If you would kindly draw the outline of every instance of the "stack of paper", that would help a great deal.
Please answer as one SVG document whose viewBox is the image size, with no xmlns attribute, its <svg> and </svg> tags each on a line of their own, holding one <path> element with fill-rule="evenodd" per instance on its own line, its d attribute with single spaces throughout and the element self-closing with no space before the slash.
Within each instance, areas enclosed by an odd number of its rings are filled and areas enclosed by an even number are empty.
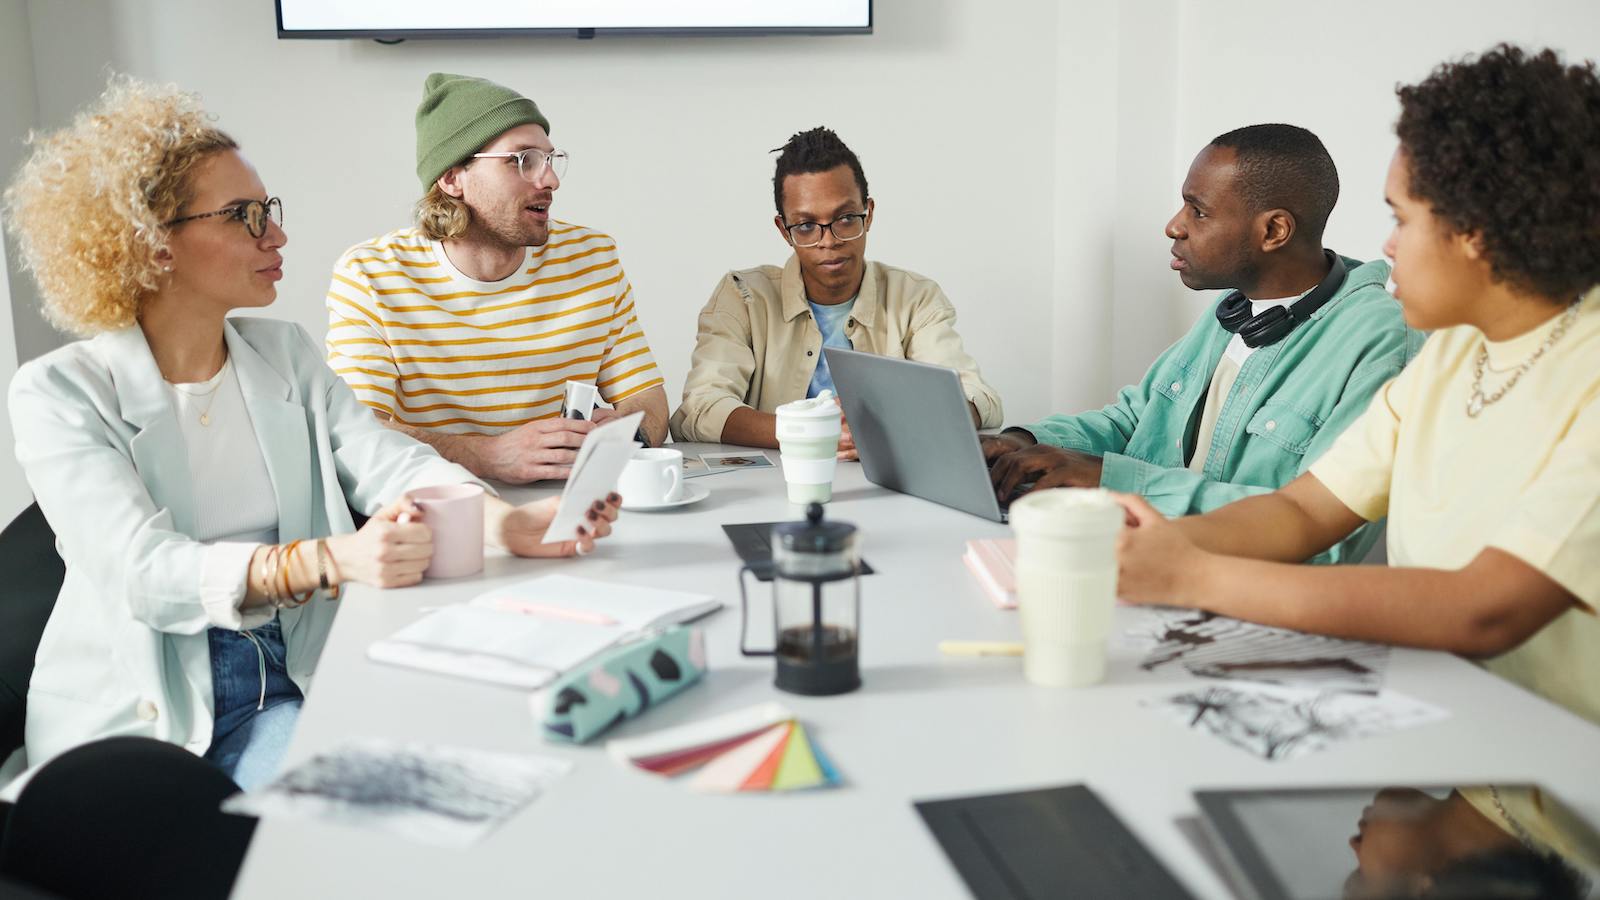
<svg viewBox="0 0 1600 900">
<path fill-rule="evenodd" d="M 1353 739 L 1380 735 L 1445 719 L 1449 711 L 1383 688 L 1390 647 L 1308 634 L 1254 624 L 1195 610 L 1142 609 L 1124 643 L 1145 649 L 1142 669 L 1164 673 L 1178 668 L 1197 678 L 1224 680 L 1230 684 L 1189 688 L 1173 695 L 1146 700 L 1143 704 L 1192 729 L 1213 735 L 1269 761 L 1291 759 Z"/>
<path fill-rule="evenodd" d="M 687 783 L 694 790 L 719 793 L 786 791 L 839 785 L 842 780 L 836 768 L 810 737 L 803 726 L 784 706 L 769 703 L 699 722 L 631 739 L 609 741 L 608 752 L 619 762 L 658 775 L 671 777 L 693 772 Z"/>
<path fill-rule="evenodd" d="M 368 654 L 374 661 L 525 689 L 536 689 L 631 635 L 696 619 L 722 606 L 712 596 L 595 581 L 563 575 L 551 575 L 495 588 L 463 604 L 438 609 L 369 647 Z"/>
<path fill-rule="evenodd" d="M 235 793 L 221 804 L 224 812 L 261 817 L 301 818 L 362 827 L 415 840 L 449 846 L 466 846 L 478 841 L 530 803 L 573 766 L 567 760 L 374 738 L 353 738 L 300 763 L 265 785 L 247 793 Z"/>
<path fill-rule="evenodd" d="M 975 539 L 967 541 L 963 561 L 979 582 L 985 593 L 996 606 L 1005 609 L 1015 608 L 1017 604 L 1015 566 L 1016 544 L 1014 539 Z"/>
<path fill-rule="evenodd" d="M 1385 645 L 1326 637 L 1250 623 L 1197 610 L 1149 610 L 1135 627 L 1147 649 L 1140 666 L 1148 672 L 1176 665 L 1199 677 L 1337 692 L 1376 694 L 1382 688 L 1391 650 Z"/>
</svg>

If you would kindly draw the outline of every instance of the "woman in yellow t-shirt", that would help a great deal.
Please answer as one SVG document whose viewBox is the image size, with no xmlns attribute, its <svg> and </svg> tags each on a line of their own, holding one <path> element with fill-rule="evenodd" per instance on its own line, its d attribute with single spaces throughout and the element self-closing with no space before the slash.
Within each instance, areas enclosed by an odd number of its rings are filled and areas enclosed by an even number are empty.
<svg viewBox="0 0 1600 900">
<path fill-rule="evenodd" d="M 1307 473 L 1273 494 L 1243 500 L 1205 515 L 1169 523 L 1138 497 L 1123 497 L 1130 518 L 1120 543 L 1120 593 L 1128 601 L 1179 604 L 1284 628 L 1458 652 L 1595 722 L 1600 722 L 1600 351 L 1600 139 L 1600 85 L 1593 63 L 1569 67 L 1551 50 L 1533 54 L 1503 44 L 1478 57 L 1442 65 L 1420 84 L 1400 88 L 1399 145 L 1385 187 L 1396 225 L 1384 248 L 1408 325 L 1435 332 L 1410 367 L 1379 391 L 1369 409 Z M 1327 569 L 1293 565 L 1331 546 L 1364 522 L 1388 515 L 1389 566 Z"/>
</svg>

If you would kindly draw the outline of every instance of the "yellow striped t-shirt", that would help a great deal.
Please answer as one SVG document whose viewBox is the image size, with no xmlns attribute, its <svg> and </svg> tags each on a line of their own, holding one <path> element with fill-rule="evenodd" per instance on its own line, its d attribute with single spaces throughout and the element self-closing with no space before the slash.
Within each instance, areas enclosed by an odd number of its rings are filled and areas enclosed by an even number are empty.
<svg viewBox="0 0 1600 900">
<path fill-rule="evenodd" d="M 404 424 L 454 433 L 497 434 L 536 419 L 557 416 L 566 380 L 596 384 L 603 399 L 611 404 L 663 383 L 635 311 L 635 299 L 611 237 L 589 228 L 553 221 L 547 244 L 527 249 L 526 262 L 512 276 L 494 283 L 473 280 L 456 269 L 440 245 L 413 228 L 399 230 L 350 248 L 336 265 L 327 297 L 329 328 L 326 340 L 330 366 L 349 383 L 361 401 Z"/>
</svg>

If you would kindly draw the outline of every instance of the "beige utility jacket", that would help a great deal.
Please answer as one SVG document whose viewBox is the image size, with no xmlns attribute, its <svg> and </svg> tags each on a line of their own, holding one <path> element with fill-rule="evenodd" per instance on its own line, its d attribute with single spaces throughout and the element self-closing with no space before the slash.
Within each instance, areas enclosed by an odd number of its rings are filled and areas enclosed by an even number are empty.
<svg viewBox="0 0 1600 900">
<path fill-rule="evenodd" d="M 696 344 L 682 402 L 670 421 L 672 436 L 683 441 L 720 441 L 726 420 L 735 409 L 745 405 L 769 414 L 782 404 L 804 398 L 822 349 L 822 338 L 805 297 L 797 258 L 792 256 L 784 267 L 766 266 L 730 272 L 722 279 L 699 317 Z M 936 282 L 914 273 L 870 261 L 845 331 L 854 349 L 890 357 L 909 359 L 956 369 L 984 428 L 998 427 L 1003 421 L 1001 398 L 983 381 L 976 362 L 966 353 L 955 329 L 956 312 Z"/>
</svg>

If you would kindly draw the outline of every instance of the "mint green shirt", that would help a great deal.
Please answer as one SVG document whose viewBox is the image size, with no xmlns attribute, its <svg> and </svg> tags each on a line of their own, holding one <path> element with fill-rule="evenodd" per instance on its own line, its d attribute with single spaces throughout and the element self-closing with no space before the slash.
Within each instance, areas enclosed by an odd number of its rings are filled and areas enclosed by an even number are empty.
<svg viewBox="0 0 1600 900">
<path fill-rule="evenodd" d="M 1028 428 L 1038 441 L 1103 457 L 1102 487 L 1142 495 L 1167 517 L 1206 512 L 1244 497 L 1271 492 L 1302 474 L 1367 407 L 1376 390 L 1400 372 L 1421 347 L 1423 335 L 1405 326 L 1400 306 L 1384 289 L 1391 268 L 1383 261 L 1345 260 L 1350 269 L 1340 292 L 1283 340 L 1255 350 L 1245 361 L 1220 411 L 1202 472 L 1188 471 L 1210 379 L 1231 337 L 1209 309 L 1182 339 L 1162 353 L 1140 383 L 1122 388 L 1115 402 L 1099 410 L 1052 416 Z M 1379 525 L 1370 523 L 1313 562 L 1359 562 L 1378 537 Z"/>
</svg>

